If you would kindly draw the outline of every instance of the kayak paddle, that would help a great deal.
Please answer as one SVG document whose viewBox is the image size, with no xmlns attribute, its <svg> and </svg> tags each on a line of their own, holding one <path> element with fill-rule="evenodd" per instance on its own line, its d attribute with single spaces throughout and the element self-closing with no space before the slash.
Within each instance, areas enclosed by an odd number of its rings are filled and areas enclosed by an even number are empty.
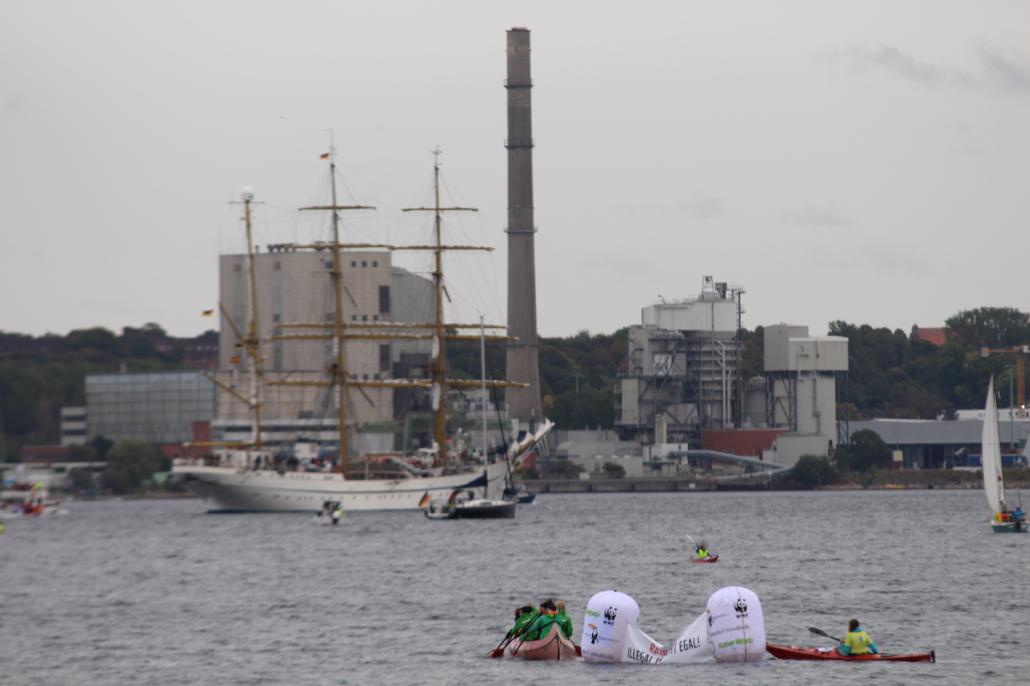
<svg viewBox="0 0 1030 686">
<path fill-rule="evenodd" d="M 809 627 L 809 631 L 813 634 L 829 638 L 839 643 L 843 643 L 842 639 L 832 636 L 820 629 L 813 627 Z"/>
</svg>

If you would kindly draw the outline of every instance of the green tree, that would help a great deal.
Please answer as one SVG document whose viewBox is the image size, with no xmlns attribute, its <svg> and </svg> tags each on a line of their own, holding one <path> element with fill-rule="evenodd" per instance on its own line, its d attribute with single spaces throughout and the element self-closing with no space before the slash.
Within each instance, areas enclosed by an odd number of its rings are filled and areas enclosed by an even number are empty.
<svg viewBox="0 0 1030 686">
<path fill-rule="evenodd" d="M 108 453 L 108 465 L 100 477 L 104 486 L 117 494 L 138 492 L 157 469 L 160 461 L 160 455 L 154 446 L 144 441 L 132 439 L 125 439 L 114 444 Z"/>
<path fill-rule="evenodd" d="M 798 483 L 812 488 L 833 483 L 839 479 L 837 471 L 829 459 L 824 456 L 802 455 L 791 471 L 791 475 Z"/>
<path fill-rule="evenodd" d="M 839 468 L 865 471 L 888 466 L 891 458 L 890 451 L 880 436 L 871 430 L 860 430 L 851 435 L 851 439 L 849 445 L 839 446 L 835 452 L 835 460 Z"/>
<path fill-rule="evenodd" d="M 610 478 L 624 478 L 626 474 L 624 466 L 618 463 L 609 461 L 604 463 L 603 468 L 605 475 Z"/>
<path fill-rule="evenodd" d="M 946 325 L 951 336 L 967 349 L 978 349 L 982 347 L 1000 347 L 1030 344 L 1030 315 L 1013 308 L 1001 308 L 984 307 L 962 311 L 946 320 Z"/>
</svg>

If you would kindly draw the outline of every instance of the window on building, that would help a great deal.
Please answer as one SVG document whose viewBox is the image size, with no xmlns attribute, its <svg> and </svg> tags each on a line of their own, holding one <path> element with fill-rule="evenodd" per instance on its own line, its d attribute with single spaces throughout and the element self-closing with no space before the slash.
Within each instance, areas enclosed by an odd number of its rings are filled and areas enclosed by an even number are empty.
<svg viewBox="0 0 1030 686">
<path fill-rule="evenodd" d="M 379 347 L 379 370 L 382 372 L 386 372 L 390 371 L 391 365 L 391 346 L 388 344 L 381 344 Z"/>
<path fill-rule="evenodd" d="M 367 261 L 362 261 L 361 264 L 362 267 L 367 267 Z"/>
<path fill-rule="evenodd" d="M 373 267 L 378 267 L 378 261 L 373 261 L 372 264 Z"/>
<path fill-rule="evenodd" d="M 357 262 L 355 261 L 351 261 L 351 267 L 353 268 L 357 267 Z"/>
<path fill-rule="evenodd" d="M 390 311 L 390 286 L 379 286 L 379 312 L 387 315 Z"/>
<path fill-rule="evenodd" d="M 367 314 L 363 314 L 361 317 L 362 321 L 367 321 L 368 319 L 368 318 Z"/>
</svg>

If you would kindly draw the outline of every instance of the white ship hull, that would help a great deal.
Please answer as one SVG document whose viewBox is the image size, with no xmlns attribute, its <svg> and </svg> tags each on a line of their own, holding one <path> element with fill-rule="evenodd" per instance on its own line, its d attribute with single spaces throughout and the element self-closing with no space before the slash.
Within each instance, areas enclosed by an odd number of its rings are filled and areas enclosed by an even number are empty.
<svg viewBox="0 0 1030 686">
<path fill-rule="evenodd" d="M 234 467 L 181 465 L 173 466 L 173 475 L 184 482 L 188 489 L 208 501 L 208 512 L 321 512 L 324 501 L 339 501 L 345 511 L 417 510 L 426 493 L 431 498 L 446 498 L 456 489 L 469 488 L 486 497 L 502 492 L 507 465 L 502 461 L 469 472 L 442 476 L 395 479 L 347 480 L 337 473 L 288 471 L 283 474 L 272 470 L 254 470 Z"/>
</svg>

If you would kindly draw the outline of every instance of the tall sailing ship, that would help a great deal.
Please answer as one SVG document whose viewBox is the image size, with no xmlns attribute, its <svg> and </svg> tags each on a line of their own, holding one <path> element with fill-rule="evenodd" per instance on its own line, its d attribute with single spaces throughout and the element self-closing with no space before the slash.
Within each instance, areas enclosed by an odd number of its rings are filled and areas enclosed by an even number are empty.
<svg viewBox="0 0 1030 686">
<path fill-rule="evenodd" d="M 492 250 L 483 246 L 450 245 L 443 242 L 443 214 L 474 209 L 441 206 L 439 150 L 434 151 L 433 206 L 405 209 L 409 212 L 430 212 L 434 217 L 432 242 L 426 245 L 401 245 L 340 242 L 340 212 L 374 208 L 359 205 L 341 205 L 337 200 L 335 146 L 328 153 L 331 194 L 330 204 L 301 208 L 331 213 L 332 241 L 280 246 L 292 251 L 313 250 L 331 254 L 330 275 L 333 309 L 332 322 L 294 322 L 281 324 L 276 328 L 297 331 L 276 336 L 280 340 L 329 342 L 332 357 L 319 379 L 267 378 L 258 325 L 258 305 L 251 221 L 253 194 L 245 190 L 243 200 L 247 250 L 248 321 L 242 330 L 221 303 L 222 314 L 231 327 L 249 366 L 249 394 L 240 393 L 235 384 L 211 377 L 224 394 L 247 407 L 251 421 L 251 435 L 248 441 L 209 444 L 214 450 L 202 459 L 179 459 L 173 467 L 173 477 L 182 480 L 191 491 L 206 499 L 210 512 L 275 511 L 319 511 L 327 500 L 340 503 L 345 510 L 387 510 L 418 509 L 434 498 L 446 497 L 457 490 L 470 490 L 483 497 L 496 498 L 510 481 L 512 467 L 541 440 L 554 425 L 548 420 L 510 447 L 505 455 L 485 464 L 467 463 L 452 446 L 447 431 L 448 389 L 497 388 L 525 385 L 505 380 L 465 380 L 448 378 L 446 370 L 446 344 L 448 340 L 477 339 L 508 340 L 503 332 L 486 337 L 483 324 L 446 323 L 444 313 L 443 254 L 449 251 Z M 435 312 L 431 322 L 344 321 L 343 255 L 345 250 L 426 251 L 433 255 L 432 285 Z M 380 477 L 370 471 L 368 455 L 354 469 L 350 451 L 348 407 L 352 390 L 368 398 L 368 389 L 414 388 L 430 392 L 434 441 L 430 465 L 393 456 L 389 477 Z M 332 470 L 296 470 L 296 461 L 284 462 L 268 444 L 262 426 L 264 389 L 276 386 L 316 387 L 324 400 L 335 404 L 336 452 Z M 361 378 L 348 372 L 346 341 L 395 340 L 428 340 L 431 344 L 429 378 Z M 459 332 L 480 327 L 478 336 Z M 501 326 L 485 326 L 496 332 Z"/>
</svg>

